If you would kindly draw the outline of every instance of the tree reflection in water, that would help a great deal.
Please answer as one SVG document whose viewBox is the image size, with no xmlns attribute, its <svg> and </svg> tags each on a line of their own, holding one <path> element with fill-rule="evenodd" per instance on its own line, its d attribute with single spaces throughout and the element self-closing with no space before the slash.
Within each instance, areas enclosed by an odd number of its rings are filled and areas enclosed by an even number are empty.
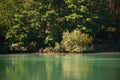
<svg viewBox="0 0 120 80">
<path fill-rule="evenodd" d="M 0 80 L 119 80 L 120 78 L 119 76 L 120 72 L 120 61 L 118 56 L 117 55 L 117 60 L 115 56 L 110 58 L 106 57 L 100 57 L 94 56 L 94 57 L 87 55 L 80 55 L 76 54 L 78 55 L 40 55 L 42 56 L 36 55 L 28 55 L 4 56 L 5 57 L 0 56 Z"/>
</svg>

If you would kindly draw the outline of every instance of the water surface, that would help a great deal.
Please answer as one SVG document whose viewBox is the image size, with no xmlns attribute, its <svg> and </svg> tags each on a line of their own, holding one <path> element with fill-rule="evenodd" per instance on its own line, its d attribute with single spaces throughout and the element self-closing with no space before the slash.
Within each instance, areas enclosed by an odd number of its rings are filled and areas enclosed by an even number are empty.
<svg viewBox="0 0 120 80">
<path fill-rule="evenodd" d="M 13 54 L 15 55 L 1 55 L 0 58 L 0 80 L 120 80 L 120 55 L 118 54 L 74 54 L 76 55 L 68 54 L 58 54 L 50 55 L 52 54 L 47 55 L 33 54 L 27 54 L 17 55 Z"/>
</svg>

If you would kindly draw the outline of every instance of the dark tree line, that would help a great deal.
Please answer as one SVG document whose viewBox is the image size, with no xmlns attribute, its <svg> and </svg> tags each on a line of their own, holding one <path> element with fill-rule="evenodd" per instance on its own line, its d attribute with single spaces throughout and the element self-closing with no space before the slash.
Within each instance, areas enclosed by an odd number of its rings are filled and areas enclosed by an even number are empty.
<svg viewBox="0 0 120 80">
<path fill-rule="evenodd" d="M 112 50 L 116 51 L 120 49 L 120 38 L 119 34 L 120 30 L 120 25 L 119 21 L 120 21 L 119 15 L 120 11 L 119 8 L 120 2 L 116 0 L 112 0 L 108 1 L 102 0 L 6 0 L 0 2 L 0 50 L 1 52 L 8 51 L 17 51 L 22 52 L 27 51 L 31 52 L 33 51 L 37 51 L 40 49 L 44 49 L 41 51 L 46 52 L 52 51 L 59 52 L 81 52 L 88 51 L 86 52 L 93 51 L 108 51 L 112 49 Z M 115 3 L 111 4 L 112 1 Z"/>
</svg>

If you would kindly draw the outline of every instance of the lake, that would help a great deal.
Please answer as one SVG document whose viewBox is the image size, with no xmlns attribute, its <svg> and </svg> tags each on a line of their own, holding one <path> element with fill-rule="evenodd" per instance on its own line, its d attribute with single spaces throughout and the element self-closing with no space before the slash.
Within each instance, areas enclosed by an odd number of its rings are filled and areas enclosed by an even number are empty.
<svg viewBox="0 0 120 80">
<path fill-rule="evenodd" d="M 0 80 L 120 80 L 120 54 L 116 54 L 112 53 L 114 54 L 22 54 L 4 55 L 0 55 Z"/>
</svg>

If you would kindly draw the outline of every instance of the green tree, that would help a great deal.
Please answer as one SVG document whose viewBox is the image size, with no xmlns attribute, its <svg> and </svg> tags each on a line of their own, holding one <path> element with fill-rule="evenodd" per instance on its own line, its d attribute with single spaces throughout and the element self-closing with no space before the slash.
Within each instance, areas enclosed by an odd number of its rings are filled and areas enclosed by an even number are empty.
<svg viewBox="0 0 120 80">
<path fill-rule="evenodd" d="M 41 46 L 39 44 L 39 42 L 42 38 L 43 35 L 42 34 L 44 31 L 41 26 L 39 21 L 40 17 L 39 19 L 39 13 L 35 11 L 27 11 L 27 12 L 25 11 L 24 13 L 24 11 L 20 14 L 16 14 L 14 20 L 14 25 L 11 27 L 10 28 L 7 33 L 6 35 L 6 39 L 8 39 L 8 40 L 11 45 L 13 44 L 17 44 L 22 47 L 27 48 L 24 50 L 28 49 L 26 50 L 30 50 L 32 49 L 33 51 L 36 50 L 37 46 Z"/>
<path fill-rule="evenodd" d="M 0 1 L 0 51 L 6 51 L 7 48 L 8 50 L 9 43 L 6 39 L 6 37 L 5 39 L 6 34 L 11 27 L 11 25 L 12 27 L 14 23 L 13 22 L 14 16 L 16 13 L 20 13 L 20 12 L 25 9 L 29 6 L 29 3 L 33 0 L 29 1 L 31 0 L 2 0 L 4 1 Z"/>
<path fill-rule="evenodd" d="M 4 40 L 2 41 L 9 40 L 5 42 L 11 45 L 14 44 L 19 44 L 17 45 L 25 48 L 25 50 L 36 50 L 36 48 L 44 47 L 48 46 L 52 46 L 53 47 L 56 42 L 60 43 L 63 39 L 62 38 L 62 33 L 66 31 L 72 32 L 73 31 L 77 28 L 83 33 L 91 36 L 94 38 L 94 42 L 100 41 L 105 42 L 104 40 L 106 40 L 106 41 L 113 38 L 116 35 L 112 35 L 113 32 L 114 34 L 117 30 L 118 23 L 116 18 L 117 16 L 115 12 L 111 12 L 111 10 L 107 1 L 101 0 L 53 0 L 11 0 L 7 1 L 2 1 L 0 8 L 0 19 L 4 20 L 0 22 L 0 24 L 2 27 L 0 26 L 0 27 L 4 34 L 2 35 L 1 36 L 5 37 L 0 40 Z M 3 28 L 3 26 L 8 26 L 5 28 Z M 5 38 L 6 36 L 6 40 Z"/>
</svg>

